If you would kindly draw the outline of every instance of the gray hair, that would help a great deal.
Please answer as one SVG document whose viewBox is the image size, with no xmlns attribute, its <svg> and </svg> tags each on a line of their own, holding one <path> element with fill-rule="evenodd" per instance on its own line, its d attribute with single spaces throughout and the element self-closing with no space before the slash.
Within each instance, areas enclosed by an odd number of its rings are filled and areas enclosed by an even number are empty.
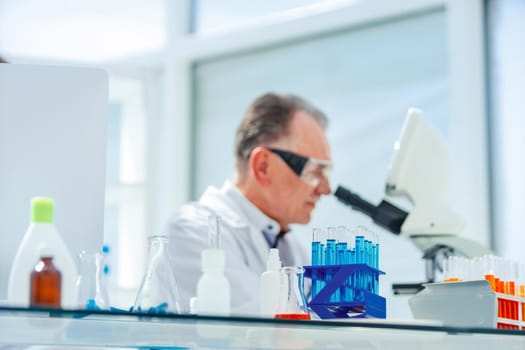
<svg viewBox="0 0 525 350">
<path fill-rule="evenodd" d="M 247 161 L 254 148 L 261 145 L 265 145 L 289 134 L 289 124 L 295 111 L 304 111 L 317 121 L 322 128 L 326 129 L 328 120 L 324 113 L 314 106 L 305 100 L 297 96 L 291 95 L 281 95 L 273 93 L 267 93 L 257 98 L 248 108 L 240 124 L 237 129 L 235 143 L 235 152 L 237 171 L 242 172 L 246 167 Z"/>
</svg>

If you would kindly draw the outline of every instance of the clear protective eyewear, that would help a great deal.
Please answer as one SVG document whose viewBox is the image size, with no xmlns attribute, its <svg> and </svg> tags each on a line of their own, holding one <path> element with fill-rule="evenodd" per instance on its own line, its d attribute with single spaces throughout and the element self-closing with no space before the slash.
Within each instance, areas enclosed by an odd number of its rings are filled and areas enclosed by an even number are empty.
<svg viewBox="0 0 525 350">
<path fill-rule="evenodd" d="M 306 157 L 292 152 L 274 148 L 268 148 L 267 149 L 281 158 L 295 174 L 296 174 L 305 182 L 313 187 L 317 187 L 324 178 L 328 183 L 332 167 L 332 162 L 329 160 L 322 160 Z"/>
</svg>

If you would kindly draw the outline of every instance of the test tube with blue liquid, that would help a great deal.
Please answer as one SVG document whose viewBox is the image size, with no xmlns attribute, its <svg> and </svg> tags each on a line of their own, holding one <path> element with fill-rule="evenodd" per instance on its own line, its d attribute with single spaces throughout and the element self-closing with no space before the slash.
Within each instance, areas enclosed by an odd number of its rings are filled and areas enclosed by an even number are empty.
<svg viewBox="0 0 525 350">
<path fill-rule="evenodd" d="M 370 232 L 367 232 L 365 238 L 365 251 L 364 256 L 365 262 L 368 266 L 372 267 L 372 263 L 373 259 L 372 254 L 372 243 L 370 235 Z M 364 289 L 370 292 L 374 291 L 373 290 L 372 283 L 373 285 L 373 275 L 367 272 L 365 275 L 364 281 L 365 285 L 364 284 Z"/>
<path fill-rule="evenodd" d="M 336 265 L 344 265 L 349 264 L 349 253 L 347 240 L 348 238 L 346 227 L 342 226 L 338 226 L 336 230 L 337 237 L 338 241 L 336 245 Z M 336 293 L 336 298 L 340 301 L 345 302 L 350 301 L 349 288 L 347 280 L 340 288 Z"/>
<path fill-rule="evenodd" d="M 363 264 L 365 263 L 364 259 L 365 241 L 363 233 L 363 232 L 358 231 L 356 236 L 355 237 L 355 250 L 356 264 Z M 354 277 L 354 287 L 362 289 L 363 287 L 363 277 L 359 271 L 356 271 L 356 273 Z"/>
<path fill-rule="evenodd" d="M 311 256 L 312 266 L 318 266 L 323 265 L 323 244 L 321 243 L 322 235 L 322 230 L 319 228 L 314 228 L 312 236 L 312 254 Z M 312 291 L 312 299 L 316 296 L 322 288 L 322 283 L 319 279 L 320 277 L 316 271 L 313 276 Z"/>
<path fill-rule="evenodd" d="M 375 243 L 373 246 L 373 251 L 374 257 L 373 262 L 373 266 L 375 269 L 379 269 L 379 240 L 377 234 L 375 237 Z M 374 274 L 374 288 L 373 292 L 376 294 L 380 293 L 379 292 L 379 278 L 378 274 Z"/>
<path fill-rule="evenodd" d="M 326 248 L 325 265 L 336 265 L 336 229 L 333 227 L 328 227 L 327 232 L 328 236 L 326 242 Z M 337 291 L 332 294 L 329 300 L 331 302 L 338 302 L 339 300 L 338 292 Z M 326 282 L 328 283 L 332 278 L 334 273 L 329 269 L 326 273 Z"/>
</svg>

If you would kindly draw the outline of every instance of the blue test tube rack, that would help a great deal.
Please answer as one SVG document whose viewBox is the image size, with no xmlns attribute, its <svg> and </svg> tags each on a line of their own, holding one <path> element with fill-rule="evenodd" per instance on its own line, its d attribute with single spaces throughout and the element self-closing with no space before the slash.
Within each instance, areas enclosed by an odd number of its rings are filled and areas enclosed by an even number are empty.
<svg viewBox="0 0 525 350">
<path fill-rule="evenodd" d="M 310 308 L 322 319 L 345 318 L 386 318 L 386 299 L 377 294 L 379 276 L 386 273 L 363 263 L 356 264 L 333 265 L 313 266 L 304 266 L 305 270 L 305 277 L 312 279 L 312 285 L 318 285 L 317 282 L 322 281 L 324 286 L 313 297 L 309 304 Z M 345 296 L 337 302 L 331 301 L 337 292 Z"/>
</svg>

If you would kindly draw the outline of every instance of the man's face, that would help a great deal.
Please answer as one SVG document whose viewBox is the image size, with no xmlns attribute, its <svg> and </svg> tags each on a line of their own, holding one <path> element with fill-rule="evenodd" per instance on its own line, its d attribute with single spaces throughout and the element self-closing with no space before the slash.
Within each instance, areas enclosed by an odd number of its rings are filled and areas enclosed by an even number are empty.
<svg viewBox="0 0 525 350">
<path fill-rule="evenodd" d="M 315 166 L 309 167 L 310 176 L 301 178 L 276 153 L 270 153 L 269 160 L 272 165 L 272 183 L 269 189 L 270 200 L 273 204 L 271 216 L 283 226 L 294 223 L 307 224 L 310 220 L 312 211 L 315 207 L 321 195 L 327 195 L 332 192 L 327 178 Z M 329 145 L 323 129 L 310 115 L 303 111 L 296 111 L 290 125 L 290 135 L 272 144 L 271 147 L 290 152 L 306 157 L 321 160 L 331 161 Z M 320 181 L 307 181 L 313 178 Z"/>
</svg>

